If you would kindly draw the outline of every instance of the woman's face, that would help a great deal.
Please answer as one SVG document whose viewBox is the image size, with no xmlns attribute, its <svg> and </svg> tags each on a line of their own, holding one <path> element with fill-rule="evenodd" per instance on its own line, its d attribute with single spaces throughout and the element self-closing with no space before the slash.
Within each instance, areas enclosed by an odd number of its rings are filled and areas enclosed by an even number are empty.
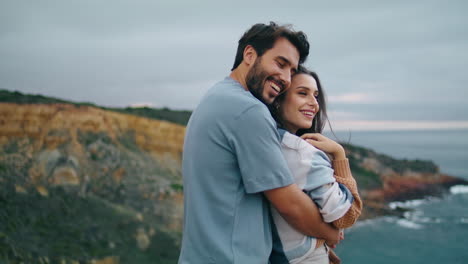
<svg viewBox="0 0 468 264">
<path fill-rule="evenodd" d="M 307 74 L 296 74 L 293 78 L 289 89 L 287 89 L 284 100 L 280 103 L 279 110 L 280 114 L 279 114 L 285 129 L 291 133 L 296 133 L 298 129 L 306 129 L 311 127 L 313 120 L 319 109 L 317 98 L 319 93 L 316 81 L 313 77 Z"/>
</svg>

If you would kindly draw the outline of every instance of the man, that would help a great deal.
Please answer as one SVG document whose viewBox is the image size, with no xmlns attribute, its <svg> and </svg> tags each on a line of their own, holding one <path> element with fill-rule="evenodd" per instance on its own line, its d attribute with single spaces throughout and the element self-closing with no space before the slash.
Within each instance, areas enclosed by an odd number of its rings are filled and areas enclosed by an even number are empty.
<svg viewBox="0 0 468 264">
<path fill-rule="evenodd" d="M 253 25 L 240 39 L 235 61 L 231 74 L 209 90 L 191 116 L 187 129 L 184 145 L 183 160 L 184 196 L 184 227 L 181 254 L 178 263 L 233 263 L 246 264 L 267 263 L 272 247 L 272 239 L 268 200 L 276 208 L 289 223 L 305 234 L 334 241 L 338 241 L 338 231 L 323 222 L 316 206 L 295 184 L 282 154 L 275 122 L 271 116 L 266 105 L 271 104 L 277 95 L 289 86 L 291 78 L 300 63 L 304 62 L 308 54 L 309 45 L 304 34 L 274 23 Z"/>
</svg>

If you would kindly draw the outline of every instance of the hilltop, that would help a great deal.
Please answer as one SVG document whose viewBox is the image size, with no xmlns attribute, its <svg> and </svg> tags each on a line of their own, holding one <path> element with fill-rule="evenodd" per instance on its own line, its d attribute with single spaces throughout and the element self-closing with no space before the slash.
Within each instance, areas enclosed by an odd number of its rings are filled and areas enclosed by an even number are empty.
<svg viewBox="0 0 468 264">
<path fill-rule="evenodd" d="M 191 114 L 191 111 L 183 110 L 173 110 L 165 108 L 135 107 L 116 108 L 99 106 L 89 102 L 74 102 L 52 97 L 48 97 L 41 95 L 26 94 L 16 91 L 0 90 L 0 102 L 20 104 L 67 104 L 77 106 L 77 107 L 86 106 L 92 107 L 119 113 L 130 114 L 151 119 L 162 120 L 182 125 L 186 125 Z"/>
</svg>

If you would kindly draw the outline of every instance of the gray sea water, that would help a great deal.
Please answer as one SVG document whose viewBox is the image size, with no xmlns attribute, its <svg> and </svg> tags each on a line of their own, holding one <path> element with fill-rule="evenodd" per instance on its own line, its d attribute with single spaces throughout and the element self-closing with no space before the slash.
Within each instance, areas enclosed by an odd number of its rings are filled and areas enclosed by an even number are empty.
<svg viewBox="0 0 468 264">
<path fill-rule="evenodd" d="M 403 218 L 391 217 L 382 217 L 375 219 L 358 222 L 355 226 L 345 231 L 345 239 L 338 247 L 336 251 L 344 264 L 361 263 L 377 263 L 381 264 L 394 263 L 468 263 L 468 186 L 454 186 L 444 197 L 428 197 L 424 199 L 404 202 L 397 205 L 411 209 Z M 432 131 L 352 132 L 350 143 L 371 148 L 378 152 L 398 158 L 433 160 L 440 168 L 443 173 L 468 179 L 468 130 L 439 130 Z M 347 141 L 350 133 L 336 132 L 337 136 L 342 140 Z"/>
</svg>

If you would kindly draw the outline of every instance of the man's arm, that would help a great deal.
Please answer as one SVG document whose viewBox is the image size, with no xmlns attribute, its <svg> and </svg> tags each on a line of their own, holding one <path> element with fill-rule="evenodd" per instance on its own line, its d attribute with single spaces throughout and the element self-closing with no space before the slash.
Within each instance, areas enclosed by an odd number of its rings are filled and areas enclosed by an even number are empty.
<svg viewBox="0 0 468 264">
<path fill-rule="evenodd" d="M 318 209 L 314 202 L 310 198 L 310 197 L 301 191 L 296 184 L 292 184 L 285 187 L 264 191 L 266 197 L 288 223 L 302 233 L 306 235 L 324 239 L 331 242 L 333 244 L 337 244 L 339 241 L 339 230 L 335 228 L 330 224 L 324 222 Z"/>
</svg>

